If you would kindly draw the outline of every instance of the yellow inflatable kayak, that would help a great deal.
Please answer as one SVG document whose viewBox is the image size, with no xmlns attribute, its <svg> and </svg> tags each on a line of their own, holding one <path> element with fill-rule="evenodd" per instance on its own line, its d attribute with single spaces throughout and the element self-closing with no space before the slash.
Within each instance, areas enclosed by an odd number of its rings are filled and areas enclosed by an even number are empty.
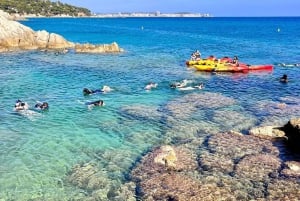
<svg viewBox="0 0 300 201">
<path fill-rule="evenodd" d="M 197 65 L 193 65 L 194 68 L 199 71 L 216 72 L 248 72 L 249 70 L 248 66 L 246 65 L 239 65 L 228 63 L 221 63 L 215 62 L 212 64 L 207 64 Z"/>
</svg>

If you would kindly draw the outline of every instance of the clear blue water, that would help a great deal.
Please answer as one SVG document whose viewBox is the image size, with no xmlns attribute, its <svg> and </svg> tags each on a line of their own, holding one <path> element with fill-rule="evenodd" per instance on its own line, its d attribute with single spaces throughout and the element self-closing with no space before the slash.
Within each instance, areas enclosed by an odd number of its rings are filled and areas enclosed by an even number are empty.
<svg viewBox="0 0 300 201">
<path fill-rule="evenodd" d="M 168 142 L 172 142 L 172 128 L 177 127 L 170 121 L 164 121 L 153 114 L 144 112 L 148 115 L 129 115 L 124 108 L 137 106 L 155 112 L 164 110 L 172 101 L 180 99 L 194 93 L 198 94 L 212 92 L 236 100 L 234 105 L 212 108 L 201 108 L 186 118 L 176 118 L 178 124 L 204 125 L 209 130 L 225 131 L 229 129 L 244 132 L 253 126 L 283 124 L 291 117 L 300 115 L 300 67 L 281 67 L 276 65 L 272 72 L 241 74 L 227 74 L 217 75 L 199 72 L 186 68 L 185 61 L 195 49 L 199 49 L 203 57 L 214 55 L 218 57 L 238 55 L 241 62 L 253 64 L 300 63 L 300 18 L 123 18 L 121 19 L 32 19 L 21 22 L 35 30 L 45 30 L 63 35 L 68 40 L 80 43 L 94 43 L 98 44 L 116 42 L 124 49 L 125 53 L 104 55 L 76 54 L 72 51 L 64 55 L 57 55 L 52 52 L 28 52 L 6 53 L 0 55 L 0 196 L 5 200 L 27 200 L 35 198 L 49 200 L 67 200 L 82 190 L 69 184 L 61 185 L 74 165 L 92 161 L 98 156 L 96 162 L 99 168 L 103 170 L 103 179 L 121 184 L 137 159 L 150 148 Z M 47 101 L 50 106 L 49 111 L 41 113 L 33 111 L 24 115 L 13 111 L 14 102 L 18 99 L 25 101 L 32 107 L 39 101 Z M 168 84 L 184 79 L 205 83 L 205 90 L 183 92 L 170 89 Z M 82 90 L 85 86 L 92 89 L 102 88 L 104 84 L 114 89 L 111 93 L 83 97 Z M 88 109 L 84 103 L 102 98 L 106 105 L 100 108 Z M 241 124 L 238 119 L 226 117 L 223 112 L 232 111 L 239 117 L 245 117 L 244 124 L 230 128 L 231 125 Z M 146 92 L 143 87 L 150 81 L 158 83 L 157 89 Z M 279 83 L 278 78 L 287 73 L 290 81 L 286 84 Z M 285 109 L 278 111 L 276 105 L 286 103 Z M 164 113 L 165 118 L 172 118 L 172 113 Z M 187 137 L 194 135 L 187 130 Z"/>
</svg>

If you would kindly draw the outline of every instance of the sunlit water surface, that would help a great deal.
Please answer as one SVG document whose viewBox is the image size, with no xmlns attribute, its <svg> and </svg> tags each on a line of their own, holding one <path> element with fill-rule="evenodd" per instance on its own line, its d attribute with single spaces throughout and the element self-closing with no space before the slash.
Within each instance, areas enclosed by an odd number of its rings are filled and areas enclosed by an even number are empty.
<svg viewBox="0 0 300 201">
<path fill-rule="evenodd" d="M 231 56 L 238 55 L 241 61 L 252 64 L 300 63 L 300 18 L 194 18 L 190 19 L 172 18 L 143 18 L 139 19 L 31 19 L 22 23 L 36 30 L 44 29 L 50 32 L 55 32 L 74 42 L 109 43 L 116 41 L 126 52 L 119 54 L 100 55 L 88 54 L 76 54 L 71 51 L 67 54 L 56 54 L 52 52 L 26 52 L 0 54 L 0 198 L 7 200 L 24 200 L 35 199 L 56 200 L 68 200 L 82 190 L 65 181 L 73 165 L 94 161 L 103 172 L 103 178 L 121 184 L 126 181 L 126 176 L 136 161 L 150 148 L 163 144 L 176 142 L 172 137 L 172 128 L 180 128 L 190 138 L 192 134 L 187 130 L 192 126 L 205 126 L 204 130 L 215 132 L 234 130 L 246 133 L 249 128 L 260 125 L 283 125 L 291 117 L 300 115 L 300 86 L 299 81 L 300 67 L 284 67 L 274 66 L 274 71 L 244 74 L 215 74 L 196 72 L 185 67 L 185 61 L 195 49 L 199 49 L 204 57 L 211 55 L 222 56 Z M 185 97 L 193 93 L 208 93 L 220 94 L 235 101 L 234 105 L 210 108 L 201 108 L 182 118 L 177 116 L 175 121 L 168 121 L 174 114 L 165 112 L 171 102 Z M 47 101 L 50 106 L 49 111 L 39 112 L 33 110 L 23 113 L 14 112 L 13 107 L 17 98 L 26 101 L 33 108 L 37 101 Z M 182 91 L 170 89 L 169 83 L 186 79 L 196 83 L 205 83 L 204 90 Z M 97 94 L 90 96 L 83 96 L 82 91 L 84 87 L 96 89 L 105 85 L 110 86 L 114 91 L 104 94 Z M 276 104 L 284 103 L 291 108 L 289 112 L 264 110 L 270 105 L 276 109 Z M 104 100 L 105 107 L 89 109 L 84 103 L 100 99 Z M 156 90 L 144 91 L 145 85 L 150 81 L 158 83 Z M 139 115 L 139 110 L 127 113 L 126 108 L 146 109 L 153 112 Z M 277 80 L 283 74 L 287 74 L 290 80 L 289 84 L 282 84 Z M 239 118 L 244 118 L 242 122 L 229 114 L 235 114 Z"/>
</svg>

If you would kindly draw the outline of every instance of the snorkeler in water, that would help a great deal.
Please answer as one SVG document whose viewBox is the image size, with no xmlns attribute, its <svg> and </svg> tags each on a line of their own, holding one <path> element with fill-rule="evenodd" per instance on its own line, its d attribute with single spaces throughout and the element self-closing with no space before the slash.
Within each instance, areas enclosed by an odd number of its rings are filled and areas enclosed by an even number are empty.
<svg viewBox="0 0 300 201">
<path fill-rule="evenodd" d="M 105 86 L 105 84 L 102 89 L 90 90 L 92 89 L 84 88 L 83 90 L 83 94 L 85 95 L 89 95 L 99 93 L 104 93 L 112 91 L 112 90 L 109 86 Z"/>
<path fill-rule="evenodd" d="M 16 111 L 24 110 L 28 110 L 29 109 L 29 105 L 25 102 L 22 101 L 18 99 L 15 104 L 15 106 L 14 106 Z"/>
</svg>

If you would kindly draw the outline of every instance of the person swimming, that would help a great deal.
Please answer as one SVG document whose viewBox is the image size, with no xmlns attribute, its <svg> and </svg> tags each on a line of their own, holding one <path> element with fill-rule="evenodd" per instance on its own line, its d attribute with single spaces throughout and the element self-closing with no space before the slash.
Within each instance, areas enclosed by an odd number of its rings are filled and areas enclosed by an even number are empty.
<svg viewBox="0 0 300 201">
<path fill-rule="evenodd" d="M 105 86 L 105 84 L 102 89 L 90 90 L 92 89 L 84 88 L 83 90 L 83 94 L 85 95 L 89 95 L 97 93 L 104 93 L 112 91 L 112 90 L 109 86 Z"/>
<path fill-rule="evenodd" d="M 287 75 L 285 74 L 280 78 L 280 82 L 285 83 L 289 82 L 288 81 Z"/>
<path fill-rule="evenodd" d="M 201 83 L 198 85 L 194 86 L 194 88 L 201 89 L 205 88 L 204 87 L 204 85 L 205 84 Z"/>
<path fill-rule="evenodd" d="M 171 84 L 170 85 L 171 88 L 173 89 L 178 88 L 182 88 L 188 86 L 186 85 L 193 82 L 190 80 L 185 79 L 180 82 L 175 82 Z"/>
<path fill-rule="evenodd" d="M 100 89 L 93 90 L 86 88 L 83 89 L 83 94 L 85 95 L 89 95 L 97 93 L 102 93 L 102 90 Z"/>
<path fill-rule="evenodd" d="M 178 88 L 178 90 L 183 91 L 191 90 L 198 89 L 200 90 L 204 88 L 204 84 L 202 83 L 198 84 L 200 85 L 190 86 Z"/>
<path fill-rule="evenodd" d="M 91 106 L 104 106 L 104 101 L 102 100 L 96 100 L 98 101 L 94 101 L 86 103 L 86 105 Z"/>
<path fill-rule="evenodd" d="M 157 83 L 150 82 L 150 83 L 145 86 L 145 90 L 150 90 L 157 87 Z"/>
<path fill-rule="evenodd" d="M 46 102 L 42 102 L 44 103 L 37 103 L 35 106 L 35 108 L 41 110 L 45 110 L 49 109 L 49 104 Z"/>
<path fill-rule="evenodd" d="M 16 111 L 24 110 L 28 110 L 29 109 L 29 105 L 25 102 L 22 101 L 18 99 L 15 104 L 15 106 L 14 106 Z"/>
<path fill-rule="evenodd" d="M 102 89 L 100 90 L 104 93 L 109 92 L 113 90 L 108 86 L 104 85 Z"/>
</svg>

